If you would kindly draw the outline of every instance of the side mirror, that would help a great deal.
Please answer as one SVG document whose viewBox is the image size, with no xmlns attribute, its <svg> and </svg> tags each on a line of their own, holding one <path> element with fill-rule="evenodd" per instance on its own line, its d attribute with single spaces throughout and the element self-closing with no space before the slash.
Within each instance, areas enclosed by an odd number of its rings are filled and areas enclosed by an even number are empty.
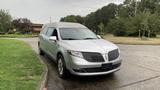
<svg viewBox="0 0 160 90">
<path fill-rule="evenodd" d="M 103 38 L 99 35 L 96 36 L 100 39 Z"/>
<path fill-rule="evenodd" d="M 57 39 L 57 37 L 56 36 L 53 36 L 49 37 L 49 40 L 54 41 L 58 40 Z"/>
</svg>

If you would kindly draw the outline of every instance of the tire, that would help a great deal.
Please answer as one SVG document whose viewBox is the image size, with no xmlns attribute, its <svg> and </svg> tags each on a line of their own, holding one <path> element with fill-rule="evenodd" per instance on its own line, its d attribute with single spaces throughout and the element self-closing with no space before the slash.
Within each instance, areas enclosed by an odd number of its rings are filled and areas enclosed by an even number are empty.
<svg viewBox="0 0 160 90">
<path fill-rule="evenodd" d="M 40 42 L 38 42 L 38 47 L 39 55 L 42 55 L 43 57 L 44 53 L 40 47 Z"/>
<path fill-rule="evenodd" d="M 115 74 L 115 72 L 113 72 L 107 75 L 111 76 L 114 76 Z"/>
<path fill-rule="evenodd" d="M 44 53 L 39 47 L 39 55 L 43 56 L 44 54 Z"/>
<path fill-rule="evenodd" d="M 66 65 L 64 61 L 64 57 L 61 55 L 58 56 L 57 65 L 57 69 L 59 77 L 64 79 L 68 77 L 69 76 L 69 72 L 66 68 Z"/>
</svg>

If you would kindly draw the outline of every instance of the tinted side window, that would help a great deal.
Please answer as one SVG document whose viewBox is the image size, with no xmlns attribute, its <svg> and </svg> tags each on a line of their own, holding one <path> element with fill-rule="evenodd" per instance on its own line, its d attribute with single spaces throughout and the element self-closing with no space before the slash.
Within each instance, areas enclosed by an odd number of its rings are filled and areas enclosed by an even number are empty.
<svg viewBox="0 0 160 90">
<path fill-rule="evenodd" d="M 52 34 L 52 36 L 57 36 L 57 30 L 55 28 Z"/>
<path fill-rule="evenodd" d="M 60 39 L 58 37 L 57 30 L 55 28 L 51 36 L 56 36 L 58 38 L 56 39 Z"/>
<path fill-rule="evenodd" d="M 46 35 L 47 36 L 49 37 L 50 35 L 51 37 L 54 31 L 54 28 L 48 28 Z"/>
</svg>

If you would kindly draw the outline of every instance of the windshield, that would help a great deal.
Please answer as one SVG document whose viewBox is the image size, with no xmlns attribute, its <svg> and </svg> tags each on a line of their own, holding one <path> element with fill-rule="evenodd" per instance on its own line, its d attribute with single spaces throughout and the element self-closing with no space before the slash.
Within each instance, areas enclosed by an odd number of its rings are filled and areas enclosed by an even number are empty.
<svg viewBox="0 0 160 90">
<path fill-rule="evenodd" d="M 60 31 L 60 35 L 63 41 L 64 40 L 81 40 L 94 39 L 98 39 L 96 35 L 90 30 L 86 28 L 60 28 L 59 31 Z"/>
</svg>

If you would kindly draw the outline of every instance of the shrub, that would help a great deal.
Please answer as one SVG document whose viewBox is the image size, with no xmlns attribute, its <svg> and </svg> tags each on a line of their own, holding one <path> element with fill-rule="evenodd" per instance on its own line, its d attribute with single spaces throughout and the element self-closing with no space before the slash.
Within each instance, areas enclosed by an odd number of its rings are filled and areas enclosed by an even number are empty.
<svg viewBox="0 0 160 90">
<path fill-rule="evenodd" d="M 0 35 L 4 35 L 6 33 L 4 32 L 0 32 Z"/>
<path fill-rule="evenodd" d="M 6 33 L 9 34 L 15 34 L 15 31 L 11 30 L 10 30 Z"/>
<path fill-rule="evenodd" d="M 21 35 L 21 32 L 15 32 L 15 35 Z"/>
</svg>

